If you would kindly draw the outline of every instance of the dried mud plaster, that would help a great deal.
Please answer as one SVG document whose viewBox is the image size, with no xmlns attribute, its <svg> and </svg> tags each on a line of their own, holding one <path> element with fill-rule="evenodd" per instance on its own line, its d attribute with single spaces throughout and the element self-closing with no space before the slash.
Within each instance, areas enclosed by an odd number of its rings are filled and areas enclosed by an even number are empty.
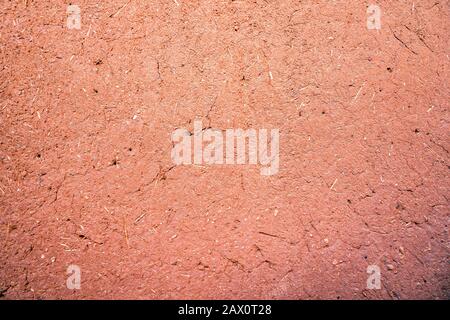
<svg viewBox="0 0 450 320">
<path fill-rule="evenodd" d="M 206 1 L 104 1 L 82 0 L 70 4 L 64 1 L 27 1 L 2 1 L 0 12 L 0 297 L 6 299 L 216 298 L 277 299 L 447 299 L 449 294 L 448 247 L 449 187 L 449 9 L 447 1 L 376 1 L 381 11 L 381 26 L 377 25 L 368 1 Z M 260 164 L 220 165 L 197 164 L 175 165 L 171 159 L 172 133 L 179 128 L 191 129 L 198 118 L 206 129 L 279 129 L 279 172 L 268 176 L 260 175 Z M 368 288 L 368 269 L 377 271 L 379 267 L 381 282 L 379 290 Z M 76 278 L 77 269 L 81 274 L 80 283 Z"/>
</svg>

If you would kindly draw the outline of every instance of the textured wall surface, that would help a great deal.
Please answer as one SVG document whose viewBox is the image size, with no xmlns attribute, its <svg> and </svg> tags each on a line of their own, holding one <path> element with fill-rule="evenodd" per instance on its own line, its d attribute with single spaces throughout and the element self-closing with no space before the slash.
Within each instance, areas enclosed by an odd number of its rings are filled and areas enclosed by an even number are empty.
<svg viewBox="0 0 450 320">
<path fill-rule="evenodd" d="M 377 1 L 381 14 L 381 29 L 367 29 L 369 2 L 329 0 L 175 1 L 80 0 L 71 4 L 80 7 L 80 28 L 69 28 L 66 1 L 0 1 L 0 295 L 5 299 L 106 299 L 119 298 L 154 299 L 197 298 L 300 299 L 447 299 L 449 295 L 449 242 L 448 231 L 450 184 L 449 168 L 449 1 Z M 192 131 L 196 118 L 207 128 L 280 129 L 279 172 L 271 176 L 260 175 L 260 165 L 173 165 L 171 133 L 179 127 Z M 381 289 L 367 289 L 367 267 L 373 265 L 380 267 Z M 81 289 L 67 288 L 67 268 L 74 264 L 81 270 Z"/>
</svg>

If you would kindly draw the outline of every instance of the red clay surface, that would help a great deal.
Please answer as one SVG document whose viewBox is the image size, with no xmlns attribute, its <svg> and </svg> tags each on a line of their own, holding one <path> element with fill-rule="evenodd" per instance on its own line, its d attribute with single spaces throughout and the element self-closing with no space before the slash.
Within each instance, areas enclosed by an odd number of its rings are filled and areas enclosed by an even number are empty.
<svg viewBox="0 0 450 320">
<path fill-rule="evenodd" d="M 67 1 L 1 1 L 0 105 L 0 296 L 5 299 L 113 299 L 238 298 L 299 299 L 448 299 L 450 281 L 448 235 L 449 201 L 449 1 L 377 1 L 382 10 L 382 30 L 367 30 L 367 1 L 211 1 L 76 1 L 81 8 L 82 30 L 67 29 Z M 172 131 L 183 126 L 191 130 L 194 118 L 214 128 L 280 128 L 280 172 L 264 178 L 256 165 L 175 166 L 170 157 Z M 67 267 L 73 263 L 81 268 L 81 291 L 66 288 Z M 380 265 L 382 284 L 381 290 L 367 290 L 367 266 Z"/>
</svg>

